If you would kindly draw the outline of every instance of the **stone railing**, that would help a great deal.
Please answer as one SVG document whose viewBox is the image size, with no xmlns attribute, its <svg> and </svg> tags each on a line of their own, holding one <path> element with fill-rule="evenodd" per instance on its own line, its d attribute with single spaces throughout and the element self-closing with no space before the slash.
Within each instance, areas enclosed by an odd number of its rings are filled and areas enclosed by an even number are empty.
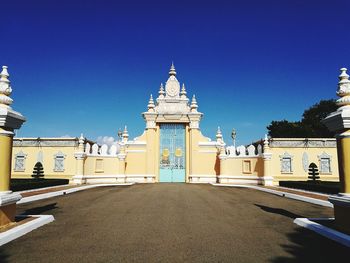
<svg viewBox="0 0 350 263">
<path fill-rule="evenodd" d="M 260 157 L 262 154 L 262 147 L 260 144 L 256 147 L 253 145 L 246 147 L 242 145 L 237 147 L 233 146 L 230 146 L 226 147 L 226 157 L 232 158 L 233 157 Z"/>
<path fill-rule="evenodd" d="M 110 146 L 109 146 L 106 144 L 101 145 L 101 146 L 97 144 L 93 144 L 92 146 L 88 143 L 86 143 L 85 148 L 85 153 L 89 156 L 99 156 L 103 157 L 110 156 L 116 157 L 119 153 L 120 152 L 120 148 L 119 145 L 114 144 Z"/>
</svg>

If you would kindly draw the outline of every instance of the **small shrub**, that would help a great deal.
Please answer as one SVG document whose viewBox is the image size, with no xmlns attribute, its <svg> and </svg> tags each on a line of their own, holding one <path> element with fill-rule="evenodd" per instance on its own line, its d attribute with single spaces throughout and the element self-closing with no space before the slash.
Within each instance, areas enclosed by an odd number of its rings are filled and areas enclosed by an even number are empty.
<svg viewBox="0 0 350 263">
<path fill-rule="evenodd" d="M 37 162 L 34 167 L 32 177 L 35 179 L 41 179 L 39 178 L 44 177 L 44 171 L 43 166 L 41 162 Z"/>
</svg>

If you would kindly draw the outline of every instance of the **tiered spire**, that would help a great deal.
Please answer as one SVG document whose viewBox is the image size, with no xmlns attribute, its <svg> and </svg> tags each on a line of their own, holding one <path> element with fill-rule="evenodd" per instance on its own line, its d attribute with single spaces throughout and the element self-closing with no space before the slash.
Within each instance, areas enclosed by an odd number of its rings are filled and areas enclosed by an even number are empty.
<svg viewBox="0 0 350 263">
<path fill-rule="evenodd" d="M 12 92 L 12 89 L 10 85 L 9 76 L 7 69 L 8 68 L 7 66 L 3 66 L 0 75 L 0 106 L 5 107 L 9 107 L 9 105 L 11 105 L 13 101 L 9 96 Z"/>
<path fill-rule="evenodd" d="M 268 148 L 269 147 L 269 143 L 267 134 L 265 134 L 264 143 L 263 141 L 263 146 L 264 150 Z"/>
<path fill-rule="evenodd" d="M 153 112 L 155 107 L 155 106 L 152 94 L 151 93 L 150 98 L 148 104 L 148 110 L 149 112 Z"/>
<path fill-rule="evenodd" d="M 193 95 L 191 103 L 191 107 L 190 105 L 191 109 L 191 112 L 197 112 L 197 108 L 198 108 L 197 102 L 195 96 L 196 95 Z"/>
<path fill-rule="evenodd" d="M 122 137 L 124 142 L 128 141 L 129 134 L 128 133 L 127 127 L 126 124 L 122 135 Z"/>
<path fill-rule="evenodd" d="M 340 97 L 336 102 L 338 106 L 340 106 L 339 110 L 342 109 L 346 108 L 350 108 L 350 84 L 349 75 L 347 74 L 347 70 L 346 68 L 342 68 L 340 69 L 341 73 L 339 76 L 339 79 L 337 95 Z"/>
<path fill-rule="evenodd" d="M 187 93 L 185 88 L 185 84 L 183 82 L 182 88 L 180 94 L 181 98 L 186 98 Z"/>
<path fill-rule="evenodd" d="M 169 76 L 176 76 L 176 71 L 174 65 L 174 64 L 172 61 L 171 67 L 169 72 Z"/>
<path fill-rule="evenodd" d="M 160 98 L 164 98 L 165 94 L 163 83 L 161 83 L 160 86 L 159 93 L 158 91 L 159 97 Z"/>
</svg>

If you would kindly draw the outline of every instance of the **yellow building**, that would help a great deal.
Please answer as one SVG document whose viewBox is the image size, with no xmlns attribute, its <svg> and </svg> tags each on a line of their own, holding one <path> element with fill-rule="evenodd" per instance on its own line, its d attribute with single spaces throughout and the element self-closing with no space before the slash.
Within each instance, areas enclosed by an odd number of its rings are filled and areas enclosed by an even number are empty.
<svg viewBox="0 0 350 263">
<path fill-rule="evenodd" d="M 165 86 L 161 85 L 156 100 L 150 97 L 147 107 L 147 111 L 142 114 L 146 124 L 144 134 L 130 141 L 126 126 L 119 142 L 113 145 L 97 145 L 81 136 L 80 138 L 18 138 L 14 139 L 12 166 L 12 177 L 17 178 L 31 176 L 35 162 L 43 162 L 45 177 L 50 178 L 69 178 L 72 183 L 131 182 L 145 183 L 164 182 L 209 183 L 242 183 L 272 185 L 277 184 L 279 180 L 306 180 L 309 164 L 314 163 L 319 167 L 321 180 L 338 181 L 336 144 L 334 139 L 267 139 L 258 146 L 226 146 L 219 128 L 215 140 L 203 136 L 200 130 L 200 122 L 203 114 L 199 112 L 195 96 L 189 99 L 184 85 L 180 86 L 174 66 L 172 65 Z"/>
</svg>

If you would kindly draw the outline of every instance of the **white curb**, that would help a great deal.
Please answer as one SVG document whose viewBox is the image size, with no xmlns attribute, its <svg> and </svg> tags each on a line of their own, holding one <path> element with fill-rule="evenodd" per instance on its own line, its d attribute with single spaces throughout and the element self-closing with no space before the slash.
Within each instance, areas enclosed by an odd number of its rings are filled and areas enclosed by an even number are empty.
<svg viewBox="0 0 350 263">
<path fill-rule="evenodd" d="M 334 218 L 309 218 L 311 219 L 305 218 L 296 218 L 294 221 L 295 224 L 313 231 L 325 237 L 342 244 L 348 247 L 350 247 L 350 235 L 345 234 L 335 230 L 322 225 L 310 220 L 334 220 Z"/>
<path fill-rule="evenodd" d="M 115 183 L 117 184 L 101 184 L 89 185 L 81 186 L 74 188 L 67 189 L 58 191 L 40 194 L 22 198 L 21 200 L 16 203 L 18 204 L 22 204 L 40 200 L 58 196 L 69 194 L 76 192 L 85 190 L 98 187 L 107 186 L 129 186 L 134 184 L 136 183 L 129 183 L 119 184 Z"/>
<path fill-rule="evenodd" d="M 21 217 L 35 217 L 37 218 L 21 225 L 15 227 L 5 232 L 1 233 L 0 234 L 0 246 L 1 246 L 28 233 L 40 227 L 53 221 L 54 221 L 54 217 L 51 215 L 28 215 L 24 216 L 18 216 Z"/>
<path fill-rule="evenodd" d="M 269 193 L 277 195 L 282 197 L 286 197 L 292 199 L 306 202 L 323 206 L 333 208 L 333 204 L 328 201 L 320 200 L 315 198 L 307 197 L 296 194 L 280 191 L 265 188 L 257 186 L 251 185 L 228 184 L 220 184 L 214 183 L 216 184 L 212 184 L 213 186 L 230 187 L 236 187 L 249 188 Z"/>
</svg>

